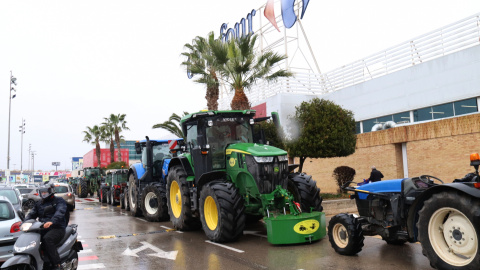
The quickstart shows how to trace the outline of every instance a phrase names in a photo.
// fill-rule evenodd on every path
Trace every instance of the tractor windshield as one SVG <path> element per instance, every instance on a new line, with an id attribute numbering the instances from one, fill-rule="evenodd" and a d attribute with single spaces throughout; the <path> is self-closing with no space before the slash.
<path id="1" fill-rule="evenodd" d="M 117 185 L 119 184 L 128 182 L 128 177 L 126 173 L 116 173 L 115 175 L 114 173 L 113 180 L 113 185 Z"/>
<path id="2" fill-rule="evenodd" d="M 207 127 L 206 132 L 207 142 L 210 146 L 212 153 L 212 163 L 213 169 L 220 169 L 225 168 L 225 149 L 229 144 L 240 143 L 253 143 L 252 131 L 252 127 L 249 123 L 250 118 L 244 117 L 235 117 L 233 118 L 214 118 L 212 121 L 212 125 Z"/>
<path id="3" fill-rule="evenodd" d="M 100 173 L 98 169 L 86 169 L 85 174 L 85 176 L 90 177 L 97 177 L 101 174 Z"/>

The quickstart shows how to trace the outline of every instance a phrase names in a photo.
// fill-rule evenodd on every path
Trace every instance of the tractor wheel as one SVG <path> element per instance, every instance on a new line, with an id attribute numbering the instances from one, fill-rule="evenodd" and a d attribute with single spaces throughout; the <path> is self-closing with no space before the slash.
<path id="1" fill-rule="evenodd" d="M 123 195 L 124 193 L 124 201 L 125 209 L 126 211 L 130 211 L 129 198 L 128 196 L 129 192 L 129 188 L 125 188 Z"/>
<path id="2" fill-rule="evenodd" d="M 149 185 L 143 190 L 141 202 L 142 212 L 147 220 L 151 222 L 165 221 L 169 220 L 167 204 L 166 193 L 165 187 L 158 185 Z"/>
<path id="3" fill-rule="evenodd" d="M 132 173 L 129 177 L 129 194 L 128 194 L 130 209 L 131 212 L 134 217 L 138 217 L 141 216 L 141 212 L 140 205 L 138 205 L 138 201 L 137 197 L 138 195 L 138 191 L 136 185 L 135 177 Z"/>
<path id="4" fill-rule="evenodd" d="M 364 244 L 364 240 L 363 231 L 361 225 L 353 215 L 343 213 L 335 216 L 330 220 L 328 228 L 328 235 L 331 245 L 337 253 L 344 255 L 354 255 L 360 252 Z"/>
<path id="5" fill-rule="evenodd" d="M 439 269 L 480 269 L 480 250 L 478 246 L 480 239 L 480 221 L 479 217 L 480 201 L 468 195 L 450 191 L 445 191 L 432 195 L 430 199 L 426 200 L 422 209 L 418 212 L 419 218 L 417 223 L 418 233 L 418 238 L 422 246 L 423 253 L 429 260 L 432 267 Z"/>
<path id="6" fill-rule="evenodd" d="M 117 206 L 119 204 L 115 199 L 115 197 L 119 197 L 119 189 L 112 189 L 111 194 L 111 202 L 112 206 Z"/>
<path id="7" fill-rule="evenodd" d="M 317 186 L 311 175 L 307 175 L 302 173 L 293 173 L 288 175 L 288 191 L 292 193 L 294 197 L 295 201 L 300 203 L 302 211 L 306 212 L 310 212 L 312 207 L 314 211 L 323 211 L 322 200 L 323 200 L 320 194 L 320 190 Z"/>
<path id="8" fill-rule="evenodd" d="M 124 196 L 123 192 L 119 197 L 120 197 L 119 202 L 120 200 L 120 207 L 121 209 L 125 209 Z"/>
<path id="9" fill-rule="evenodd" d="M 82 198 L 86 198 L 88 195 L 88 184 L 86 180 L 82 179 L 81 178 L 79 185 L 79 197 Z"/>
<path id="10" fill-rule="evenodd" d="M 107 191 L 106 195 L 107 199 L 107 204 L 111 204 L 112 203 L 111 198 L 111 192 L 112 194 L 111 190 L 112 189 L 108 190 Z"/>
<path id="11" fill-rule="evenodd" d="M 181 230 L 195 230 L 200 228 L 201 224 L 198 218 L 194 217 L 192 214 L 189 190 L 186 179 L 186 174 L 182 167 L 178 165 L 173 167 L 169 170 L 170 172 L 167 178 L 167 202 L 170 219 L 176 229 Z"/>
<path id="12" fill-rule="evenodd" d="M 200 195 L 200 201 L 199 205 L 200 209 L 200 215 L 203 229 L 208 238 L 214 242 L 228 242 L 237 240 L 243 233 L 245 225 L 245 208 L 242 196 L 238 192 L 235 186 L 231 183 L 226 183 L 215 182 L 205 185 L 202 189 Z"/>
<path id="13" fill-rule="evenodd" d="M 107 190 L 104 188 L 103 187 L 100 191 L 101 204 L 102 203 L 106 203 L 107 201 Z"/>

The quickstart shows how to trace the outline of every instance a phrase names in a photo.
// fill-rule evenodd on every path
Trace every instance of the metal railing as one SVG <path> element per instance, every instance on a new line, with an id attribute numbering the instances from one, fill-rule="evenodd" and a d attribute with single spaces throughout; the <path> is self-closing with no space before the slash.
<path id="1" fill-rule="evenodd" d="M 462 50 L 475 46 L 480 44 L 480 12 L 469 17 L 423 35 L 417 37 L 344 66 L 322 74 L 295 72 L 295 78 L 284 78 L 272 83 L 259 82 L 251 91 L 246 93 L 252 105 L 257 104 L 269 97 L 281 93 L 293 93 L 307 95 L 320 95 L 335 91 L 404 69 Z M 223 95 L 219 101 L 220 108 L 228 109 L 234 93 L 223 88 Z"/>

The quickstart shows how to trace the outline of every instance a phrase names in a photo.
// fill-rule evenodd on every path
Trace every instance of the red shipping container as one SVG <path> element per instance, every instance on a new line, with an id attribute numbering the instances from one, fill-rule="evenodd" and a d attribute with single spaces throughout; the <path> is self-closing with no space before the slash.
<path id="1" fill-rule="evenodd" d="M 97 167 L 98 165 L 96 154 L 96 149 L 93 149 L 83 156 L 83 166 L 84 168 L 89 167 Z M 105 167 L 109 165 L 111 160 L 110 153 L 110 149 L 100 149 L 101 167 Z M 124 161 L 128 166 L 129 162 L 129 150 L 127 149 L 120 149 L 121 151 L 121 155 L 122 161 Z M 118 151 L 119 150 L 115 149 L 114 156 L 114 161 L 117 162 L 118 160 L 118 154 L 117 156 Z"/>

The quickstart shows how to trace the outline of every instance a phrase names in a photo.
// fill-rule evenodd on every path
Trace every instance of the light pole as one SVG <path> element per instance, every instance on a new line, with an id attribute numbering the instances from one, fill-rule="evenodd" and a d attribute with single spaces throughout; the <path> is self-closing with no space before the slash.
<path id="1" fill-rule="evenodd" d="M 19 132 L 21 133 L 21 165 L 20 163 L 21 167 L 20 169 L 21 173 L 22 176 L 23 172 L 23 135 L 25 132 L 25 119 L 22 118 L 22 126 L 21 124 Z"/>
<path id="2" fill-rule="evenodd" d="M 7 160 L 7 170 L 9 170 L 10 152 L 10 128 L 11 110 L 11 100 L 16 97 L 16 91 L 12 86 L 12 84 L 17 85 L 16 80 L 16 79 L 12 74 L 12 70 L 11 72 L 10 80 L 9 97 L 9 111 L 8 130 L 8 141 Z M 12 97 L 12 91 L 14 91 L 15 92 Z"/>
<path id="3" fill-rule="evenodd" d="M 36 155 L 36 151 L 31 151 L 32 161 L 32 177 L 34 181 L 34 156 Z"/>

